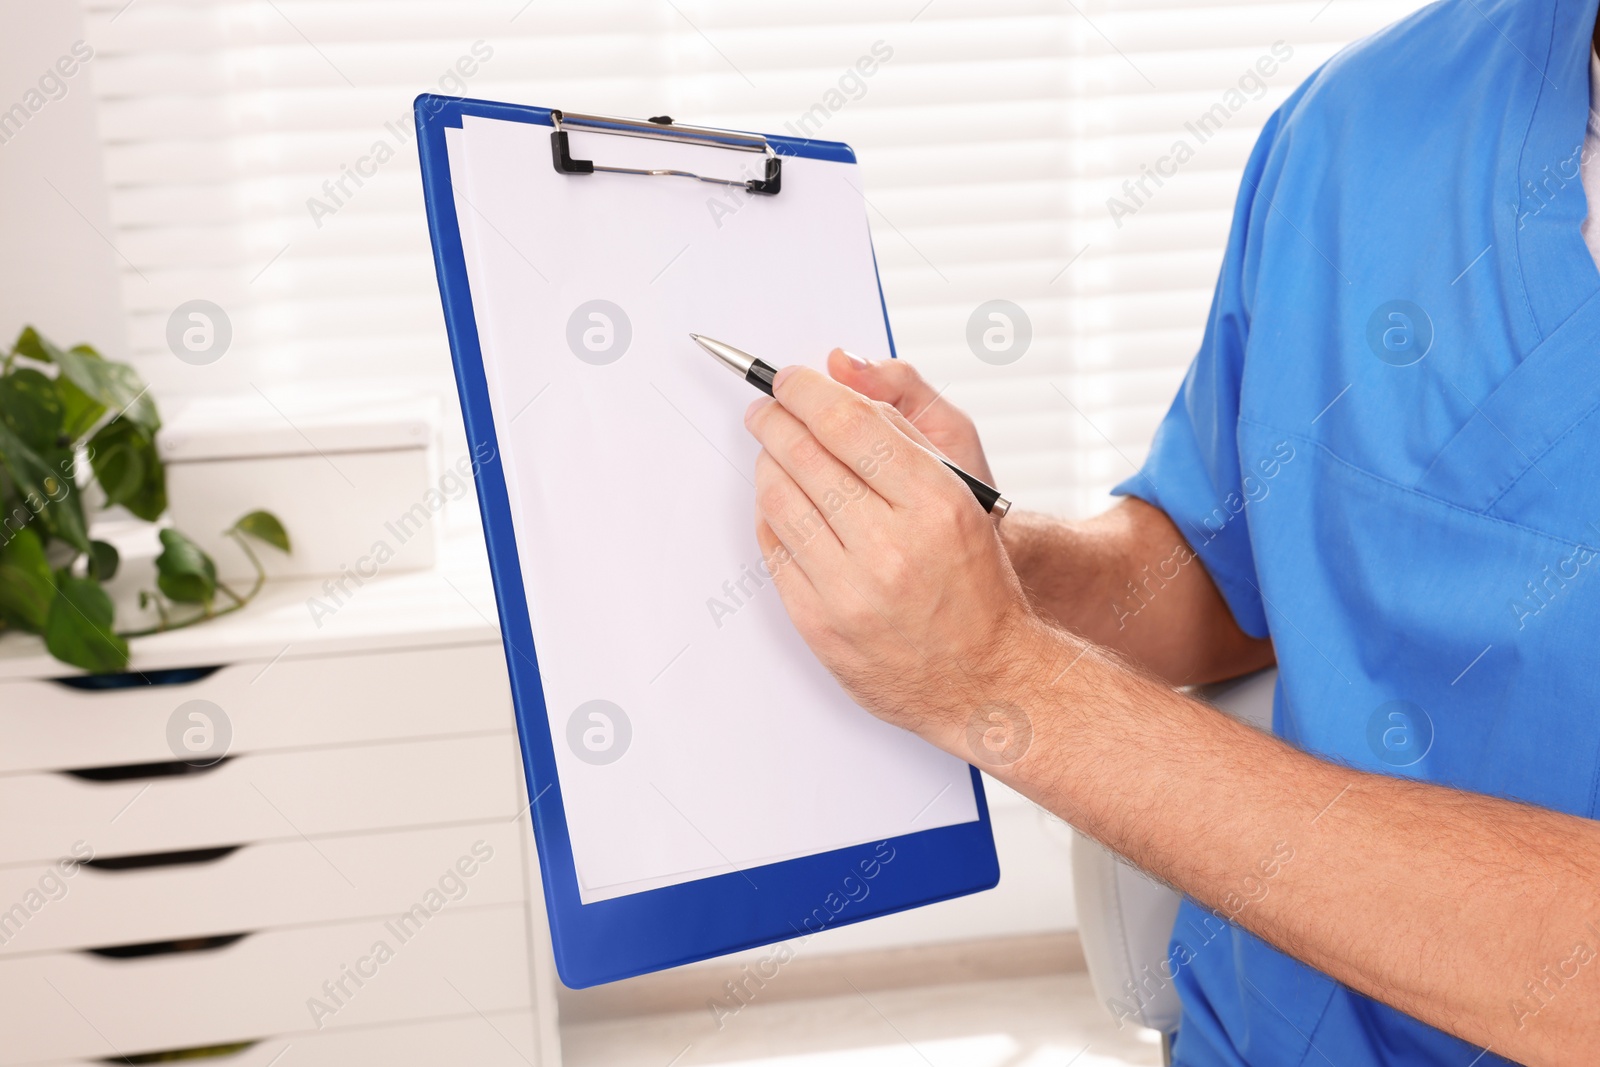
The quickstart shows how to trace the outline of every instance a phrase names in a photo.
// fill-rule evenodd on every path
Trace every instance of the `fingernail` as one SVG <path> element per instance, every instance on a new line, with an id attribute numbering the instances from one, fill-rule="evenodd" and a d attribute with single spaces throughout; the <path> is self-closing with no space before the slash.
<path id="1" fill-rule="evenodd" d="M 748 405 L 745 413 L 744 418 L 747 423 L 762 407 L 773 402 L 771 398 L 764 396 L 757 398 Z"/>
<path id="2" fill-rule="evenodd" d="M 798 369 L 797 365 L 789 365 L 779 369 L 774 378 L 773 384 L 775 389 L 781 384 Z"/>
<path id="3" fill-rule="evenodd" d="M 870 365 L 869 362 L 854 354 L 847 350 L 841 349 L 841 352 L 856 370 L 864 370 Z"/>

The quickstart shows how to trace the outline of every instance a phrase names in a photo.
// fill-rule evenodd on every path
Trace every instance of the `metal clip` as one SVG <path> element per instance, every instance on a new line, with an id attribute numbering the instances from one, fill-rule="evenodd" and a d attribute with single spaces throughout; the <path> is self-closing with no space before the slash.
<path id="1" fill-rule="evenodd" d="M 555 128 L 551 135 L 553 164 L 558 172 L 577 175 L 600 172 L 652 176 L 670 176 L 687 178 L 706 183 L 744 188 L 749 193 L 776 195 L 781 191 L 781 159 L 763 136 L 673 124 L 666 115 L 647 121 L 565 113 L 552 109 L 551 116 Z M 763 178 L 746 180 L 718 178 L 678 169 L 615 167 L 571 157 L 567 126 L 582 128 L 586 132 L 680 142 L 739 151 L 762 153 L 765 157 Z"/>

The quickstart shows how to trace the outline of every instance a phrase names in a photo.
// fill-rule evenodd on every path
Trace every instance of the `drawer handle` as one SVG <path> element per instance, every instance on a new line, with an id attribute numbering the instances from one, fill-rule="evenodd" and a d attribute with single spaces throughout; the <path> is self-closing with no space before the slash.
<path id="1" fill-rule="evenodd" d="M 247 932 L 231 934 L 94 948 L 83 950 L 103 958 L 122 960 L 164 955 L 217 951 L 232 945 L 249 936 Z"/>
<path id="2" fill-rule="evenodd" d="M 259 1039 L 228 1044 L 163 1050 L 156 1052 L 108 1057 L 95 1062 L 107 1064 L 145 1064 L 229 1057 L 242 1053 L 260 1043 Z"/>
<path id="3" fill-rule="evenodd" d="M 233 757 L 225 756 L 210 764 L 198 765 L 179 760 L 161 762 L 73 769 L 60 772 L 79 779 L 98 783 L 127 781 L 132 779 L 157 778 L 203 774 L 215 770 Z"/>
<path id="4" fill-rule="evenodd" d="M 220 665 L 209 666 L 174 668 L 58 677 L 50 680 L 59 685 L 83 691 L 107 691 L 150 686 L 180 686 L 203 680 L 220 669 Z"/>
<path id="5" fill-rule="evenodd" d="M 82 866 L 96 870 L 112 872 L 174 866 L 208 864 L 224 858 L 237 851 L 242 845 L 234 845 L 191 850 L 127 855 L 91 859 L 83 862 Z"/>

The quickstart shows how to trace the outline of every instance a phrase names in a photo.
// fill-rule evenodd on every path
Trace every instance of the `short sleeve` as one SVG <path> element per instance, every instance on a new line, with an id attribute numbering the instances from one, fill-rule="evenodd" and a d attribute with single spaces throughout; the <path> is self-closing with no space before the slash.
<path id="1" fill-rule="evenodd" d="M 1283 114 L 1278 112 L 1263 130 L 1244 172 L 1232 222 L 1232 227 L 1202 343 L 1166 416 L 1158 428 L 1148 457 L 1140 471 L 1114 488 L 1114 494 L 1135 496 L 1163 510 L 1182 532 L 1223 595 L 1240 629 L 1255 637 L 1268 636 L 1250 533 L 1238 441 L 1240 394 L 1249 329 L 1250 294 L 1257 274 L 1253 227 L 1259 228 L 1271 207 L 1266 175 Z"/>

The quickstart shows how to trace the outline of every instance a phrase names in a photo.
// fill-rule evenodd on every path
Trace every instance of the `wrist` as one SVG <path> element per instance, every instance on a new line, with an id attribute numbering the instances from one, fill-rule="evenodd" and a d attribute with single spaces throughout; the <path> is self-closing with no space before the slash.
<path id="1" fill-rule="evenodd" d="M 1033 536 L 1032 528 L 1036 522 L 1035 514 L 1014 507 L 996 524 L 1002 546 L 1015 569 L 1030 556 L 1028 549 Z"/>
<path id="2" fill-rule="evenodd" d="M 1090 592 L 1083 580 L 1085 556 L 1077 535 L 1069 524 L 1041 513 L 1020 510 L 1014 507 L 997 525 L 1002 547 L 1035 610 L 1049 619 L 1057 618 L 1064 607 L 1086 603 Z"/>
<path id="3" fill-rule="evenodd" d="M 1053 627 L 1030 611 L 1005 626 L 990 649 L 978 678 L 981 688 L 969 703 L 966 715 L 951 725 L 949 734 L 934 743 L 988 772 L 1004 777 L 1036 751 L 1040 729 L 1059 721 L 1064 678 L 1090 650 L 1087 641 Z"/>

